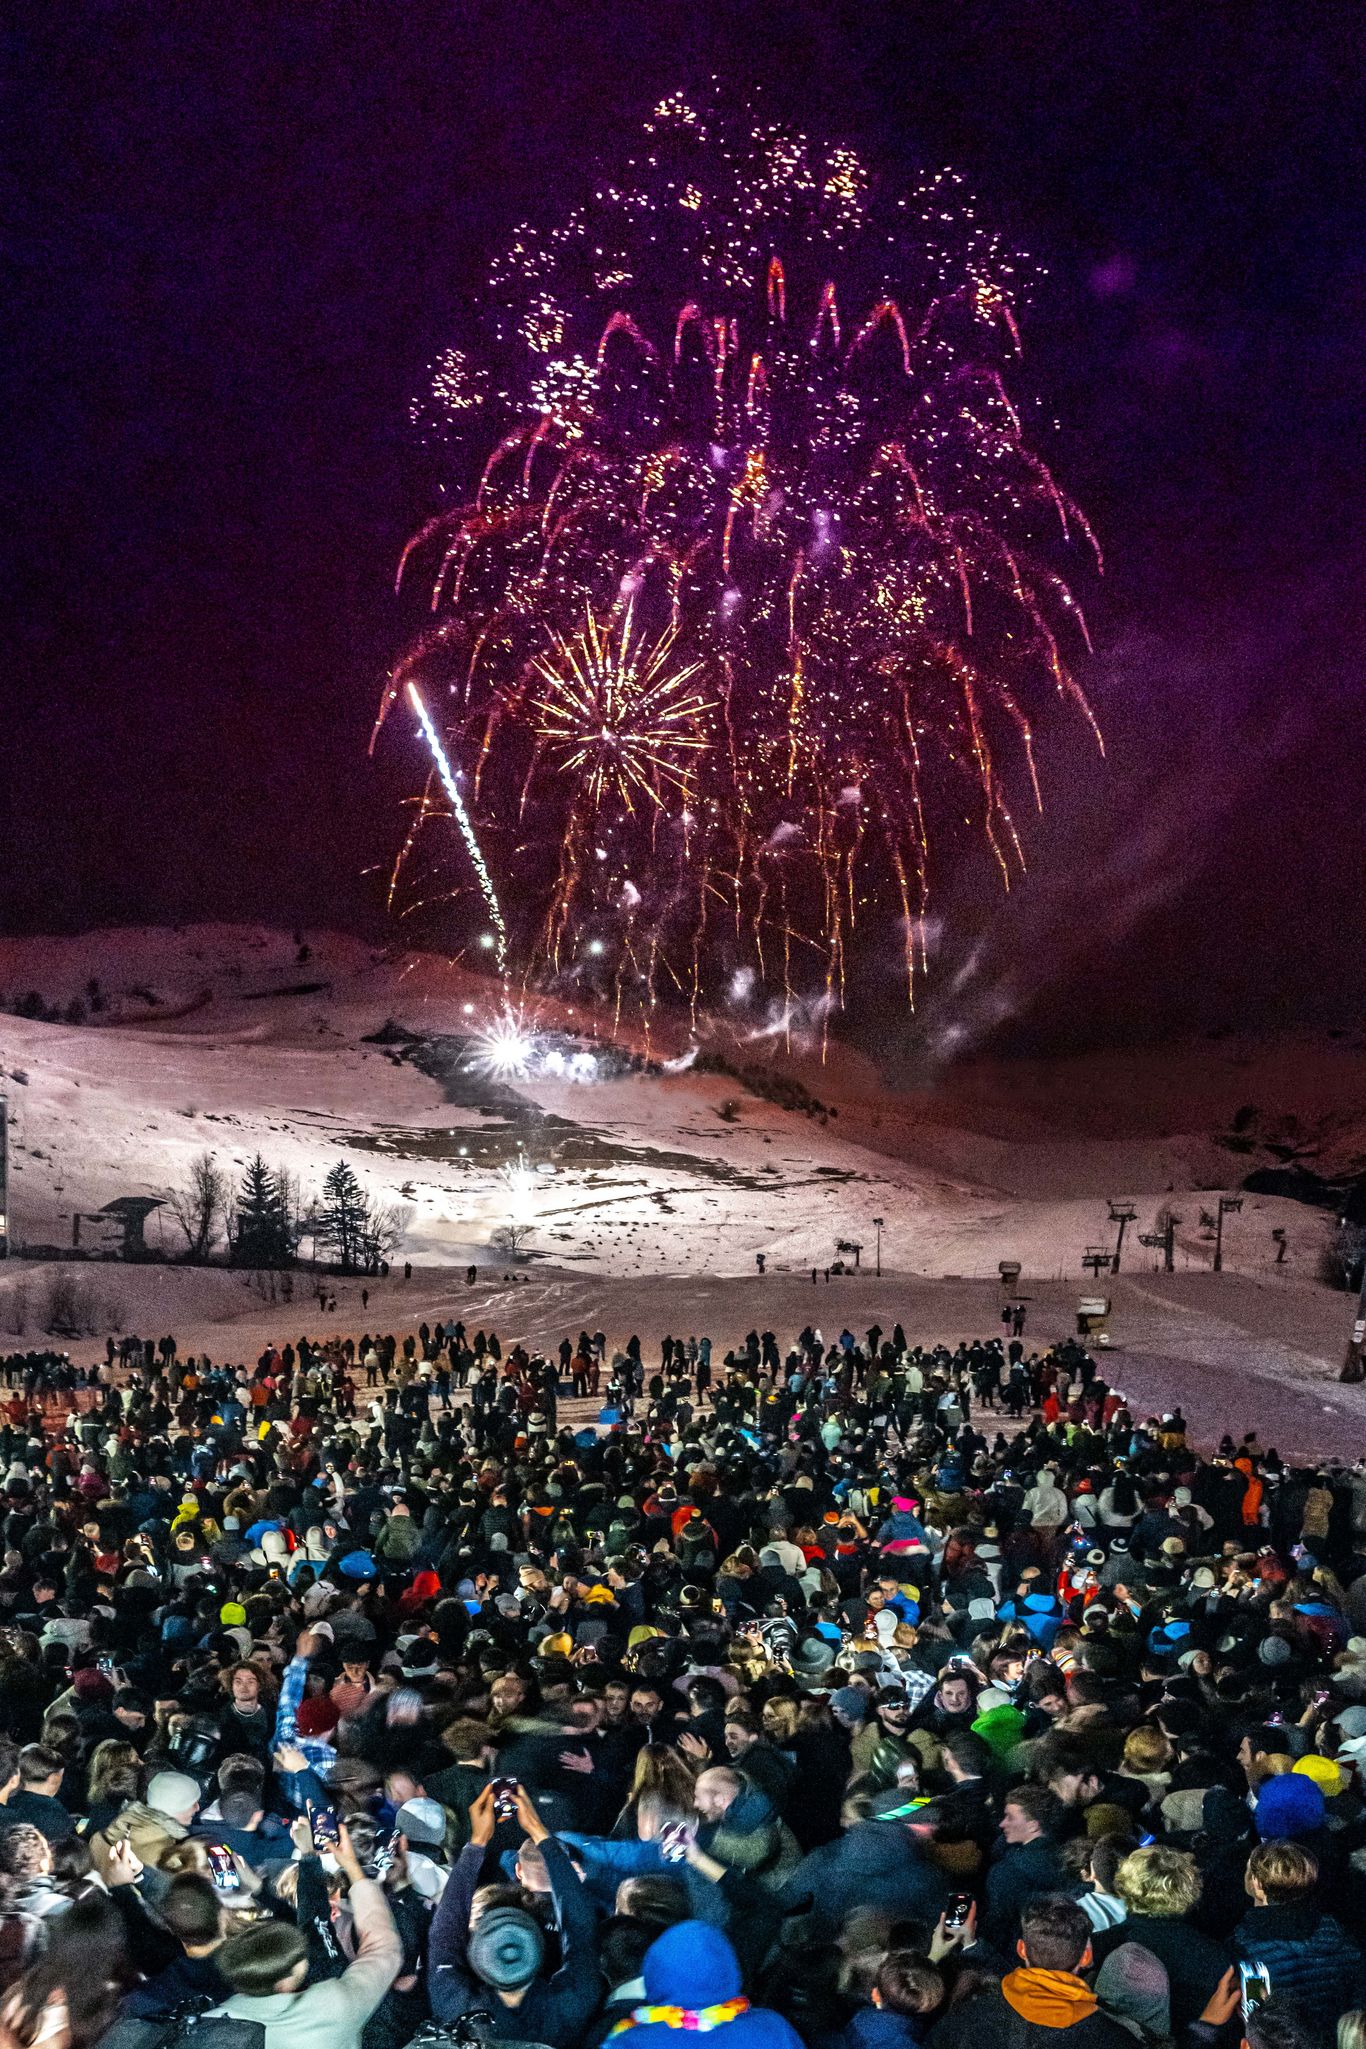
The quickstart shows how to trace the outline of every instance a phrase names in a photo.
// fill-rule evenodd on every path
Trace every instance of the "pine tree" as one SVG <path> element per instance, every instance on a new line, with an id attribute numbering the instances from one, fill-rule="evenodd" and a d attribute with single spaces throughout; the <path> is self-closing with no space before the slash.
<path id="1" fill-rule="evenodd" d="M 246 1167 L 237 1195 L 232 1238 L 232 1263 L 253 1268 L 281 1268 L 291 1263 L 294 1255 L 293 1233 L 277 1179 L 258 1154 Z"/>
<path id="2" fill-rule="evenodd" d="M 348 1163 L 342 1160 L 328 1173 L 323 1186 L 323 1199 L 315 1218 L 314 1231 L 316 1241 L 330 1250 L 337 1265 L 343 1273 L 354 1273 L 362 1262 L 369 1219 L 369 1205 L 357 1177 Z"/>

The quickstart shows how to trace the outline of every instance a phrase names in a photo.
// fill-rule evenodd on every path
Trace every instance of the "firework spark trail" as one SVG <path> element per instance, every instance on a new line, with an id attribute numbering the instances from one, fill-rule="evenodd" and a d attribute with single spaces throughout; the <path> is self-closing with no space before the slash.
<path id="1" fill-rule="evenodd" d="M 506 976 L 508 964 L 508 933 L 493 882 L 447 753 L 416 684 L 410 680 L 407 685 L 408 694 L 417 716 L 466 847 L 494 927 L 496 964 L 500 975 Z"/>
<path id="2" fill-rule="evenodd" d="M 925 917 L 939 846 L 970 816 L 1007 886 L 1025 863 L 1009 803 L 1017 778 L 1041 806 L 1033 749 L 1040 700 L 1056 693 L 1100 734 L 1072 661 L 1089 647 L 1082 610 L 1050 557 L 1091 530 L 1028 438 L 1029 409 L 1006 383 L 1019 366 L 1022 263 L 980 222 L 952 172 L 927 175 L 909 199 L 877 185 L 851 150 L 820 147 L 790 129 L 673 96 L 660 104 L 626 167 L 549 230 L 521 228 L 490 276 L 485 366 L 449 350 L 436 367 L 425 425 L 462 451 L 450 503 L 405 549 L 399 577 L 421 565 L 440 621 L 392 671 L 376 725 L 412 673 L 439 675 L 459 704 L 451 749 L 470 756 L 469 806 L 442 774 L 488 903 L 496 870 L 511 908 L 499 940 L 529 975 L 573 973 L 623 1003 L 653 1004 L 657 980 L 697 1003 L 705 988 L 732 988 L 739 965 L 780 967 L 788 1005 L 809 985 L 842 1002 L 879 911 L 900 930 L 908 995 L 925 966 Z"/>

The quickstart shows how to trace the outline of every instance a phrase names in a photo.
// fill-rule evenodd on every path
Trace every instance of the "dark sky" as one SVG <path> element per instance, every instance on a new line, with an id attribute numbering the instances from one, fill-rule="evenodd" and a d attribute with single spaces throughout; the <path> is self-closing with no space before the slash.
<path id="1" fill-rule="evenodd" d="M 1009 1018 L 1019 1043 L 1068 1043 L 1222 1025 L 1346 1019 L 1366 1003 L 1362 635 L 1366 531 L 1366 13 L 1359 4 L 1118 0 L 724 0 L 443 0 L 35 1 L 9 13 L 3 42 L 7 360 L 4 785 L 0 925 L 17 930 L 228 915 L 384 930 L 372 867 L 393 845 L 405 747 L 364 757 L 378 679 L 404 632 L 390 589 L 396 549 L 431 501 L 432 472 L 408 429 L 407 408 L 508 226 L 524 213 L 553 214 L 663 91 L 719 73 L 740 89 L 760 81 L 794 118 L 857 143 L 889 174 L 951 160 L 1052 276 L 1025 332 L 1029 376 L 1063 424 L 1057 463 L 1102 530 L 1111 568 L 1091 608 L 1101 650 L 1090 680 L 1112 743 L 1103 779 L 1073 742 L 1046 745 L 1052 802 L 1029 883 L 1006 906 L 967 876 L 941 893 L 945 948 L 929 1020 L 971 1038 Z"/>

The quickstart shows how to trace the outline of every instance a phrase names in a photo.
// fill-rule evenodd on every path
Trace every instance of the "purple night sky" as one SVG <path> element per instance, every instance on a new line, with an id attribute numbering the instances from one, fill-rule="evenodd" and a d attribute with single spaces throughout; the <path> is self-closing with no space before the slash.
<path id="1" fill-rule="evenodd" d="M 1062 424 L 1053 457 L 1105 539 L 1110 574 L 1088 602 L 1100 652 L 1086 676 L 1111 746 L 1104 779 L 1075 751 L 1055 751 L 1029 886 L 1008 905 L 970 872 L 940 893 L 946 964 L 974 961 L 967 987 L 1007 987 L 1013 1043 L 1052 1047 L 1223 1026 L 1350 1023 L 1366 1000 L 1362 638 L 1366 365 L 1366 20 L 1353 5 L 1200 7 L 1183 0 L 862 0 L 689 6 L 658 0 L 242 5 L 64 3 L 13 15 L 4 33 L 9 348 L 2 928 L 13 931 L 232 916 L 385 932 L 377 878 L 412 771 L 404 743 L 365 759 L 378 679 L 407 630 L 391 589 L 396 552 L 433 500 L 433 468 L 409 429 L 408 406 L 514 220 L 553 211 L 630 133 L 659 93 L 719 74 L 742 91 L 756 82 L 798 123 L 848 139 L 895 178 L 949 160 L 1051 276 L 1025 327 L 1027 378 Z"/>

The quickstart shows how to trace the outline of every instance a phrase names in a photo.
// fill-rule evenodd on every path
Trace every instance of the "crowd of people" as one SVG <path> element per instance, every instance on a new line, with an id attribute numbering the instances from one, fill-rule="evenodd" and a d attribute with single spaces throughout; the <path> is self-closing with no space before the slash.
<path id="1" fill-rule="evenodd" d="M 682 2033 L 718 2034 L 725 2049 L 1081 2049 L 1366 2049 L 1366 1471 L 1290 1466 L 1248 1434 L 1197 1453 L 1180 1414 L 1137 1416 L 1077 1343 L 1026 1352 L 1020 1318 L 998 1338 L 926 1350 L 894 1331 L 751 1333 L 726 1352 L 694 1336 L 620 1348 L 585 1330 L 542 1355 L 459 1323 L 269 1348 L 253 1366 L 217 1366 L 166 1339 L 126 1339 L 92 1369 L 33 1353 L 0 1362 L 9 1398 L 0 1403 L 0 2049 L 396 2049 L 418 2037 L 590 2049 L 619 2036 L 659 2049 Z"/>

